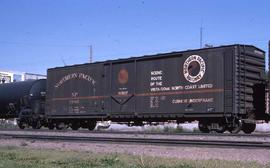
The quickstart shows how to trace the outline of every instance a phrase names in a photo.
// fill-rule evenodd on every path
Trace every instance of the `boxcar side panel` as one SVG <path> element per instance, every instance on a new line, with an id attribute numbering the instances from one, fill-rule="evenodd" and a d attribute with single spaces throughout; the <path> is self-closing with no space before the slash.
<path id="1" fill-rule="evenodd" d="M 111 107 L 111 113 L 117 115 L 133 115 L 135 111 L 135 90 L 136 78 L 135 65 L 134 61 L 130 61 L 132 62 L 125 62 L 113 64 L 111 69 L 112 73 L 111 72 L 112 77 L 111 98 L 112 98 Z"/>
<path id="2" fill-rule="evenodd" d="M 91 116 L 100 115 L 103 113 L 105 96 L 104 95 L 104 75 L 103 77 L 104 72 L 103 65 L 97 64 L 92 65 L 86 64 L 84 65 L 76 66 L 65 68 L 59 68 L 48 70 L 48 84 L 47 103 L 48 110 L 46 114 L 56 116 Z"/>
<path id="3" fill-rule="evenodd" d="M 166 57 L 159 59 L 152 59 L 145 61 L 138 61 L 137 66 L 137 91 L 136 96 L 137 100 L 136 102 L 137 112 L 143 115 L 146 114 L 170 114 L 178 116 L 193 114 L 210 113 L 224 113 L 224 99 L 224 69 L 223 52 L 219 50 L 210 51 L 188 52 L 170 57 Z"/>

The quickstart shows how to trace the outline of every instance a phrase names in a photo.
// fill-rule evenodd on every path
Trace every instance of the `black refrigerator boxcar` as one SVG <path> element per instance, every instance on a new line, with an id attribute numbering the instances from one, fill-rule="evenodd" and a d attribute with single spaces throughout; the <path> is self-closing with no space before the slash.
<path id="1" fill-rule="evenodd" d="M 264 82 L 265 68 L 265 52 L 253 46 L 247 45 L 231 45 L 212 48 L 176 52 L 124 59 L 55 68 L 48 70 L 47 97 L 47 113 L 52 124 L 59 126 L 59 124 L 69 124 L 74 125 L 74 130 L 78 127 L 86 127 L 90 124 L 92 129 L 94 123 L 98 120 L 105 120 L 134 122 L 136 124 L 146 121 L 151 122 L 173 120 L 180 122 L 198 120 L 200 131 L 207 132 L 214 130 L 221 133 L 227 129 L 232 132 L 238 132 L 241 128 L 248 133 L 254 131 L 255 127 L 255 120 L 265 116 Z"/>

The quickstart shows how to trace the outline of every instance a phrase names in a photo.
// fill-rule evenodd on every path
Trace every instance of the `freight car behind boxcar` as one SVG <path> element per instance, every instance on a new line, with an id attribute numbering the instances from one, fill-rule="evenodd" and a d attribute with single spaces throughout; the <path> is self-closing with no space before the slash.
<path id="1" fill-rule="evenodd" d="M 55 126 L 59 129 L 69 126 L 74 129 L 85 128 L 94 129 L 97 120 L 110 120 L 118 122 L 130 122 L 140 125 L 143 121 L 150 122 L 155 122 L 171 120 L 175 120 L 180 123 L 181 122 L 199 120 L 199 129 L 203 132 L 208 132 L 212 131 L 221 132 L 227 130 L 231 132 L 236 133 L 242 129 L 245 133 L 250 133 L 254 131 L 256 126 L 255 121 L 265 119 L 265 81 L 264 77 L 265 73 L 265 52 L 253 46 L 247 45 L 231 45 L 212 48 L 185 51 L 181 52 L 177 52 L 109 61 L 55 68 L 48 70 L 47 97 L 46 113 L 49 120 L 49 128 L 54 128 Z"/>
<path id="2" fill-rule="evenodd" d="M 26 125 L 30 125 L 34 128 L 39 128 L 44 123 L 40 123 L 43 121 L 45 112 L 45 106 L 44 108 L 45 101 L 46 81 L 47 80 L 44 79 L 40 80 L 28 81 L 0 84 L 0 118 L 8 119 L 9 118 L 18 118 L 17 123 L 20 128 L 25 128 Z"/>

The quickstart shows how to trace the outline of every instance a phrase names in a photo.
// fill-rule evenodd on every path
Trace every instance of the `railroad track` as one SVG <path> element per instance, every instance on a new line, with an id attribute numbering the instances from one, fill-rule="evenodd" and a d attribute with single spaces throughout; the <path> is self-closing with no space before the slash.
<path id="1" fill-rule="evenodd" d="M 141 135 L 170 135 L 189 136 L 211 136 L 230 137 L 259 137 L 257 138 L 266 137 L 270 137 L 270 134 L 268 133 L 256 133 L 248 134 L 240 133 L 236 134 L 228 133 L 210 133 L 190 132 L 159 132 L 139 131 L 117 131 L 97 130 L 92 131 L 86 130 L 79 130 L 75 131 L 70 129 L 61 130 L 57 130 L 39 129 L 23 129 L 25 130 L 17 129 L 0 129 L 0 133 L 2 131 L 11 131 L 11 132 L 15 131 L 38 132 L 48 132 L 48 133 L 52 132 L 67 133 L 65 132 L 76 133 L 95 134 L 126 134 L 130 135 L 134 134 Z"/>
<path id="2" fill-rule="evenodd" d="M 251 148 L 270 149 L 270 142 L 246 141 L 242 141 L 208 140 L 204 140 L 196 139 L 192 140 L 188 139 L 169 139 L 147 138 L 137 138 L 131 137 L 133 138 L 109 137 L 93 137 L 71 136 L 66 136 L 44 135 L 33 135 L 13 134 L 1 133 L 0 135 L 0 139 L 21 139 L 36 140 L 57 141 L 61 141 L 84 142 L 106 143 L 129 144 L 141 144 L 148 145 L 171 146 L 182 146 L 205 147 L 210 147 L 243 148 Z"/>

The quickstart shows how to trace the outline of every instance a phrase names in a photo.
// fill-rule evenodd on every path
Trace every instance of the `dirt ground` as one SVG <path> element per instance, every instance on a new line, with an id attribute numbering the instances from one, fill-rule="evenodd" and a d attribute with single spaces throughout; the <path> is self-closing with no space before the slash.
<path id="1" fill-rule="evenodd" d="M 244 149 L 226 148 L 222 148 L 190 147 L 184 147 L 179 146 L 175 147 L 171 146 L 163 147 L 165 146 L 143 145 L 114 144 L 96 143 L 89 143 L 67 142 L 45 141 L 26 140 L 20 139 L 1 139 L 0 147 L 16 147 L 34 149 L 48 149 L 68 151 L 85 151 L 101 153 L 116 153 L 138 155 L 142 155 L 163 157 L 167 157 L 183 159 L 202 160 L 215 159 L 233 161 L 254 161 L 262 164 L 266 164 L 270 163 L 270 150 L 264 149 Z"/>

